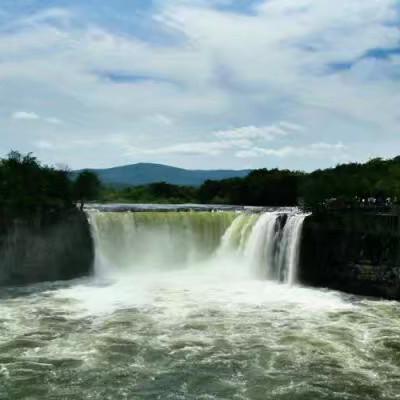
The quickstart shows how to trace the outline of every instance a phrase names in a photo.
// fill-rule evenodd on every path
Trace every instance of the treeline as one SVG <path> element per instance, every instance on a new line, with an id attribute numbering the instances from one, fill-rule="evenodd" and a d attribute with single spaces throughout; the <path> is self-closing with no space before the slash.
<path id="1" fill-rule="evenodd" d="M 400 156 L 387 160 L 379 158 L 375 158 L 363 164 L 357 163 L 342 164 L 330 169 L 321 170 L 317 170 L 308 175 L 304 176 L 300 187 L 299 196 L 303 198 L 306 204 L 313 206 L 322 204 L 328 199 L 335 199 L 343 204 L 356 206 L 371 198 L 375 200 L 377 205 L 387 203 L 385 202 L 397 203 L 400 199 Z"/>
<path id="2" fill-rule="evenodd" d="M 216 204 L 251 205 L 288 206 L 297 204 L 299 185 L 299 179 L 303 173 L 297 172 L 263 169 L 254 171 L 244 178 L 232 178 L 218 181 L 208 180 L 199 187 L 182 186 L 174 185 L 163 182 L 120 189 L 112 188 L 104 188 L 103 192 L 102 201 L 111 202 L 154 203 L 193 203 Z"/>
<path id="3" fill-rule="evenodd" d="M 23 155 L 13 150 L 6 158 L 0 160 L 0 222 L 4 227 L 11 221 L 18 219 L 40 222 L 46 218 L 74 207 L 76 202 L 82 203 L 99 195 L 100 183 L 97 176 L 89 172 L 82 172 L 74 181 L 70 179 L 69 171 L 43 165 L 31 154 Z"/>
<path id="4" fill-rule="evenodd" d="M 140 203 L 161 203 L 165 204 L 169 203 L 173 204 L 180 203 L 190 203 L 199 202 L 198 197 L 198 189 L 190 186 L 182 186 L 170 184 L 163 182 L 159 182 L 146 185 L 133 186 L 120 189 L 113 187 L 104 187 L 102 191 L 101 201 L 113 203 L 119 202 Z"/>
<path id="5" fill-rule="evenodd" d="M 271 170 L 263 169 L 252 171 L 246 178 L 237 178 L 220 181 L 207 181 L 198 189 L 198 197 L 201 203 L 219 203 L 262 206 L 288 206 L 297 204 L 299 185 L 302 173 L 275 169 Z"/>
<path id="6" fill-rule="evenodd" d="M 235 178 L 217 181 L 208 180 L 198 188 L 173 185 L 162 182 L 143 186 L 131 187 L 118 190 L 114 188 L 105 188 L 102 193 L 102 201 L 110 202 L 157 203 L 199 203 L 268 206 L 292 206 L 301 204 L 307 207 L 316 207 L 326 205 L 329 201 L 334 201 L 342 206 L 352 206 L 356 207 L 362 204 L 363 200 L 374 198 L 377 205 L 397 202 L 400 198 L 400 156 L 390 160 L 375 158 L 364 164 L 356 163 L 343 164 L 332 168 L 307 173 L 295 171 L 272 169 L 273 170 L 261 169 L 253 171 L 246 178 Z"/>
<path id="7" fill-rule="evenodd" d="M 307 207 L 316 207 L 324 205 L 333 200 L 345 206 L 360 206 L 367 199 L 373 198 L 378 204 L 396 203 L 400 198 L 400 156 L 389 160 L 377 158 L 363 164 L 357 163 L 342 164 L 333 168 L 306 173 L 297 171 L 271 169 L 261 169 L 252 171 L 247 177 L 227 179 L 218 181 L 208 180 L 199 187 L 181 186 L 161 182 L 127 188 L 102 187 L 97 176 L 90 172 L 85 171 L 73 177 L 67 169 L 58 169 L 43 165 L 31 154 L 23 155 L 14 151 L 5 158 L 0 160 L 0 221 L 22 218 L 28 219 L 39 218 L 72 208 L 78 203 L 82 208 L 85 201 L 146 203 L 198 203 L 267 206 L 286 206 L 303 205 Z"/>

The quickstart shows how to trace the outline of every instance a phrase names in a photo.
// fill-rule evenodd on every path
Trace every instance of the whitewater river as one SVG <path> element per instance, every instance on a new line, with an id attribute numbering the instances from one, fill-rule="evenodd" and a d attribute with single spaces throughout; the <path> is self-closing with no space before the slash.
<path id="1" fill-rule="evenodd" d="M 280 247 L 284 240 L 295 241 L 297 234 L 285 233 L 281 215 L 247 216 L 224 213 L 214 215 L 198 213 L 196 217 L 173 214 L 166 215 L 100 213 L 91 215 L 97 254 L 96 274 L 93 278 L 66 283 L 44 284 L 21 289 L 12 288 L 2 291 L 0 302 L 0 399 L 205 399 L 285 399 L 289 400 L 344 399 L 400 399 L 400 303 L 355 297 L 328 290 L 305 288 L 291 282 L 293 271 L 284 273 L 285 268 L 293 268 L 296 247 L 292 242 Z M 266 275 L 282 277 L 274 280 L 260 279 L 260 267 L 254 260 L 254 256 L 263 264 L 270 263 Z M 279 247 L 268 245 L 266 254 L 261 251 L 259 235 L 275 241 Z M 293 230 L 298 224 L 299 218 L 285 221 Z"/>

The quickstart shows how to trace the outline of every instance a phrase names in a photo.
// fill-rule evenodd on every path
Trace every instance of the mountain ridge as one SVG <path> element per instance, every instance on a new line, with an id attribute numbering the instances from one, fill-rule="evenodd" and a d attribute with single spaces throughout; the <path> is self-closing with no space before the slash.
<path id="1" fill-rule="evenodd" d="M 157 182 L 164 182 L 172 184 L 190 186 L 199 186 L 207 180 L 218 180 L 239 177 L 245 177 L 252 170 L 248 169 L 239 170 L 231 169 L 188 169 L 156 163 L 149 163 L 139 162 L 141 163 L 130 164 L 106 168 L 90 168 L 73 171 L 73 176 L 84 170 L 88 170 L 97 174 L 103 184 L 114 186 L 135 186 L 144 185 Z"/>

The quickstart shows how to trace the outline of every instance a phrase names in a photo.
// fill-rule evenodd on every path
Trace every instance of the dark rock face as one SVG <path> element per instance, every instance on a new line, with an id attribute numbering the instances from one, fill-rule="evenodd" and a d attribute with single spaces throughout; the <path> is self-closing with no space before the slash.
<path id="1" fill-rule="evenodd" d="M 313 215 L 306 219 L 304 226 L 301 249 L 300 272 L 300 280 L 306 284 L 331 288 L 357 294 L 381 297 L 400 300 L 400 233 L 399 216 L 387 214 L 377 214 L 359 213 L 354 212 L 331 212 L 324 214 Z"/>
<path id="2" fill-rule="evenodd" d="M 15 220 L 12 225 L 2 229 L 0 237 L 0 285 L 19 285 L 45 281 L 66 280 L 86 275 L 91 273 L 94 259 L 94 248 L 89 225 L 85 215 L 77 210 L 71 210 L 55 218 L 50 222 L 37 226 L 33 224 Z"/>

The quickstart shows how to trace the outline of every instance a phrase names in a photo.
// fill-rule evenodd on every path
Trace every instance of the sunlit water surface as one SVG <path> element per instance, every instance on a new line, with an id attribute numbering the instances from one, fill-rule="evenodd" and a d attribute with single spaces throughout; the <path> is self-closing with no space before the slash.
<path id="1" fill-rule="evenodd" d="M 187 270 L 119 275 L 110 280 L 91 280 L 5 290 L 0 301 L 0 399 L 7 399 L 205 399 L 286 399 L 290 400 L 343 399 L 400 399 L 400 308 L 398 303 L 357 298 L 330 291 L 289 286 L 250 278 L 228 262 L 224 265 L 197 266 Z"/>

